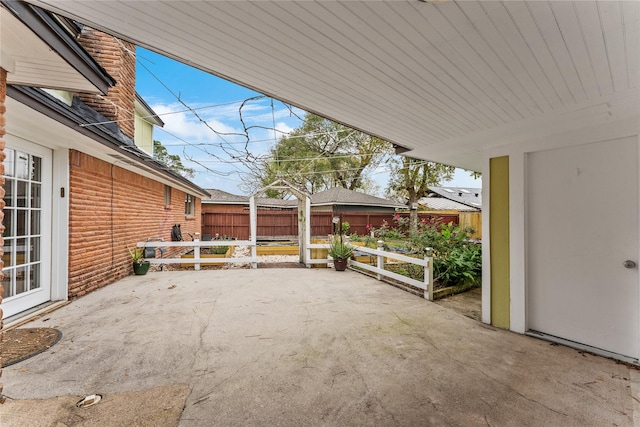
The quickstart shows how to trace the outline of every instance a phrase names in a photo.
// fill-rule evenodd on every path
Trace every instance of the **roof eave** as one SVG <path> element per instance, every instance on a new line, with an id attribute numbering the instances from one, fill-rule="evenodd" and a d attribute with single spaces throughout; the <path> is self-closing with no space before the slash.
<path id="1" fill-rule="evenodd" d="M 115 85 L 115 81 L 71 36 L 68 32 L 57 23 L 50 13 L 36 6 L 17 1 L 0 0 L 1 4 L 32 31 L 72 67 L 76 70 L 103 94 L 106 95 L 109 88 Z"/>
<path id="2" fill-rule="evenodd" d="M 157 175 L 161 175 L 166 179 L 180 184 L 193 190 L 201 199 L 210 196 L 208 192 L 177 173 L 167 169 L 165 165 L 149 156 L 134 145 L 128 145 L 116 139 L 104 131 L 98 126 L 80 126 L 87 123 L 80 116 L 63 104 L 58 102 L 39 89 L 29 87 L 8 85 L 6 95 L 49 117 L 87 137 L 130 159 L 145 169 L 149 169 Z"/>

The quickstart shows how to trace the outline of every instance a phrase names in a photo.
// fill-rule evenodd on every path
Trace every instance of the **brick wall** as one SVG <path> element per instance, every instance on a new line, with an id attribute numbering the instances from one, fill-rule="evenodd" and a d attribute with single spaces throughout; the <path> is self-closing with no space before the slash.
<path id="1" fill-rule="evenodd" d="M 135 44 L 119 40 L 109 35 L 85 26 L 78 39 L 79 42 L 87 51 L 117 82 L 115 86 L 110 88 L 106 97 L 102 95 L 81 94 L 80 98 L 88 105 L 108 118 L 117 121 L 123 133 L 133 139 L 135 132 L 135 83 L 136 69 Z"/>
<path id="2" fill-rule="evenodd" d="M 201 212 L 199 199 L 196 199 L 195 216 L 185 218 L 184 210 L 185 192 L 172 188 L 171 204 L 165 207 L 164 184 L 142 176 L 77 151 L 71 151 L 70 156 L 70 216 L 69 271 L 69 298 L 75 298 L 120 279 L 132 273 L 132 263 L 126 245 L 132 248 L 137 241 L 144 241 L 149 237 L 162 237 L 167 241 L 171 241 L 171 227 L 180 223 L 183 235 L 187 239 L 187 233 L 201 232 Z"/>
<path id="3" fill-rule="evenodd" d="M 7 74 L 5 70 L 0 67 L 0 305 L 2 302 L 3 288 L 1 282 L 3 278 L 2 270 L 4 266 L 3 259 L 3 251 L 4 241 L 3 237 L 4 231 L 4 215 L 3 210 L 5 206 L 4 198 L 5 194 L 4 187 L 4 163 L 5 155 L 4 151 L 5 147 L 4 135 L 6 134 L 6 119 L 5 115 L 6 109 L 5 103 L 6 95 L 6 88 Z M 0 343 L 3 339 L 3 333 L 1 332 L 3 327 L 3 320 L 2 322 L 3 312 L 0 307 Z M 2 400 L 3 385 L 0 382 L 0 400 Z M 2 360 L 0 360 L 0 378 L 2 374 Z"/>

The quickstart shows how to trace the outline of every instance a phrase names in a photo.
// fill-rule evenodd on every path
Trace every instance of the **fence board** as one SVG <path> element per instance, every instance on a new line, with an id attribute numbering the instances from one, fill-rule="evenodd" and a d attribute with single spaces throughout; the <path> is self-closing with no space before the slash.
<path id="1" fill-rule="evenodd" d="M 222 237 L 234 237 L 238 239 L 248 239 L 250 232 L 250 216 L 248 211 L 241 212 L 202 212 L 202 233 L 213 236 L 217 233 Z M 298 236 L 298 227 L 297 210 L 270 210 L 258 209 L 258 215 L 257 234 L 259 238 L 272 237 L 290 238 Z M 350 227 L 349 234 L 356 233 L 362 235 L 368 233 L 367 224 L 379 229 L 386 221 L 391 229 L 397 224 L 394 220 L 396 213 L 364 212 L 341 212 L 343 222 L 349 222 Z M 331 212 L 311 212 L 311 236 L 324 236 L 335 233 L 332 219 L 335 214 Z M 448 213 L 444 214 L 424 213 L 419 213 L 419 219 L 428 219 L 434 218 L 444 223 L 452 223 L 458 225 L 460 215 Z M 409 213 L 400 213 L 400 217 L 408 217 Z"/>

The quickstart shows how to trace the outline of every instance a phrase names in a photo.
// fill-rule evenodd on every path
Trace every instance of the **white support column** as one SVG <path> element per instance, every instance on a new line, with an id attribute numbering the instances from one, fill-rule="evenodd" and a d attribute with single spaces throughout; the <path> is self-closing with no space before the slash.
<path id="1" fill-rule="evenodd" d="M 59 149 L 53 151 L 53 178 L 52 183 L 54 197 L 53 195 L 52 224 L 57 225 L 52 228 L 52 256 L 51 277 L 52 279 L 51 300 L 68 300 L 69 230 L 69 196 L 70 192 L 69 177 L 70 173 L 69 160 L 69 150 L 65 148 Z"/>
<path id="2" fill-rule="evenodd" d="M 310 197 L 305 195 L 305 210 L 306 214 L 305 231 L 304 240 L 305 238 L 305 243 L 304 260 L 303 262 L 305 265 L 310 258 L 310 251 L 309 244 L 311 244 L 311 214 Z"/>

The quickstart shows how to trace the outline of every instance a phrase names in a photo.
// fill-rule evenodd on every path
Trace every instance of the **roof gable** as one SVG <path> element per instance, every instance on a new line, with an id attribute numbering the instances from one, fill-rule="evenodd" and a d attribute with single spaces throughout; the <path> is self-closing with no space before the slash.
<path id="1" fill-rule="evenodd" d="M 403 208 L 407 206 L 397 202 L 370 195 L 360 192 L 350 190 L 340 187 L 336 187 L 311 195 L 311 202 L 312 206 L 341 205 L 364 206 L 373 206 L 399 208 Z"/>

